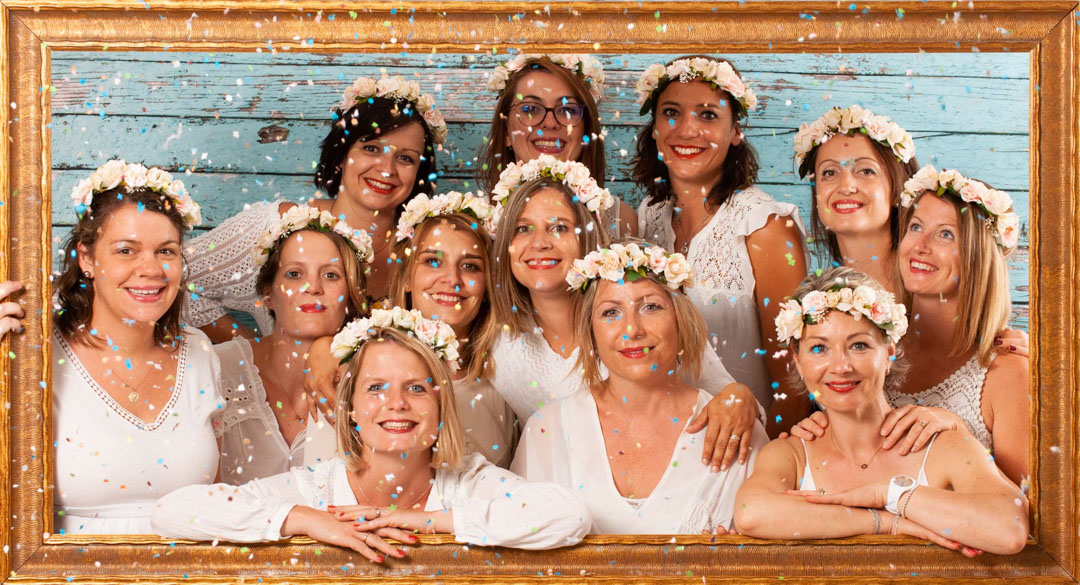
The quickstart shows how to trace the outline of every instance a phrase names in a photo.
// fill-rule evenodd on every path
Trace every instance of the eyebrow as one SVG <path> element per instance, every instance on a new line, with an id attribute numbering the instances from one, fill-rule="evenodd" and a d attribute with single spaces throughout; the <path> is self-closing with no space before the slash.
<path id="1" fill-rule="evenodd" d="M 919 216 L 917 210 L 911 217 L 912 220 L 917 220 L 924 224 L 937 226 L 950 227 L 957 230 L 957 225 L 950 222 L 945 222 L 936 224 L 932 224 Z"/>
<path id="2" fill-rule="evenodd" d="M 138 240 L 134 240 L 125 238 L 122 238 L 117 240 L 112 241 L 111 244 L 142 244 Z M 180 245 L 179 241 L 170 239 L 160 243 L 155 246 L 173 245 Z"/>
<path id="3" fill-rule="evenodd" d="M 880 165 L 881 163 L 876 159 L 872 157 L 865 156 L 861 157 L 849 157 L 845 159 L 841 159 L 827 158 L 821 160 L 821 163 L 830 162 L 836 162 L 842 164 L 844 160 L 863 161 L 868 161 L 873 162 Z"/>
<path id="4" fill-rule="evenodd" d="M 556 99 L 560 101 L 565 100 L 568 102 L 570 101 L 579 102 L 578 98 L 572 95 L 558 96 Z M 521 96 L 521 100 L 532 99 L 538 101 L 543 101 L 543 97 L 537 95 L 531 94 Z"/>
<path id="5" fill-rule="evenodd" d="M 419 254 L 427 254 L 444 255 L 447 253 L 443 250 L 429 247 L 419 251 Z M 473 253 L 466 252 L 461 255 L 465 258 L 483 259 L 483 256 Z"/>
<path id="6" fill-rule="evenodd" d="M 698 106 L 718 108 L 721 108 L 720 104 L 708 102 L 697 104 Z M 670 100 L 666 100 L 660 104 L 661 106 L 666 105 L 682 106 L 681 103 Z"/>
<path id="7" fill-rule="evenodd" d="M 849 335 L 846 339 L 846 341 L 850 341 L 854 338 L 861 336 L 869 336 L 872 332 L 857 332 Z M 814 339 L 825 341 L 827 341 L 827 338 L 820 336 L 808 336 L 802 341 L 805 342 Z"/>
<path id="8" fill-rule="evenodd" d="M 541 217 L 541 221 L 548 223 L 552 223 L 552 220 L 556 220 L 568 223 L 573 223 L 577 220 L 564 216 L 554 215 L 552 216 L 546 216 L 542 218 Z M 518 222 L 519 224 L 526 223 L 532 223 L 532 220 L 528 218 L 523 216 L 524 217 L 519 217 Z"/>

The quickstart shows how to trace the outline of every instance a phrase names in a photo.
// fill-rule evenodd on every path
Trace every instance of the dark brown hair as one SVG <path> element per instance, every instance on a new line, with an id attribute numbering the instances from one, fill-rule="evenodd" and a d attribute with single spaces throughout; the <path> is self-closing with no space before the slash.
<path id="1" fill-rule="evenodd" d="M 369 312 L 366 296 L 366 275 L 368 271 L 367 264 L 359 259 L 351 245 L 339 233 L 313 229 L 304 229 L 291 233 L 289 237 L 297 233 L 309 232 L 322 234 L 330 238 L 336 249 L 345 275 L 347 295 L 345 306 L 346 311 L 344 320 L 339 327 L 352 318 L 366 316 Z M 256 279 L 256 290 L 260 296 L 268 297 L 273 283 L 281 264 L 281 250 L 286 239 L 282 237 L 270 252 L 266 262 L 260 269 Z M 271 318 L 275 318 L 273 310 L 268 308 Z M 263 332 L 266 336 L 272 332 Z"/>
<path id="2" fill-rule="evenodd" d="M 588 84 L 582 77 L 545 57 L 527 59 L 523 67 L 508 78 L 504 89 L 497 102 L 488 137 L 480 156 L 480 165 L 477 178 L 485 191 L 493 190 L 507 164 L 518 161 L 507 138 L 507 119 L 516 91 L 516 86 L 522 77 L 534 71 L 546 72 L 563 80 L 574 92 L 575 96 L 585 109 L 583 120 L 584 134 L 589 140 L 584 146 L 579 161 L 589 169 L 591 175 L 600 187 L 604 186 L 606 167 L 603 141 L 600 136 L 601 127 L 597 104 L 590 93 Z"/>
<path id="3" fill-rule="evenodd" d="M 432 132 L 415 105 L 404 107 L 405 102 L 379 97 L 372 97 L 345 110 L 335 109 L 331 115 L 332 123 L 330 131 L 321 144 L 321 152 L 314 178 L 314 184 L 332 198 L 337 196 L 341 183 L 342 169 L 352 146 L 358 141 L 367 142 L 374 140 L 385 134 L 414 122 L 419 123 L 424 131 L 425 140 L 424 149 L 417 171 L 417 179 L 409 196 L 399 207 L 403 209 L 405 204 L 419 193 L 431 194 L 434 190 L 435 150 Z"/>
<path id="4" fill-rule="evenodd" d="M 139 206 L 143 211 L 160 213 L 166 217 L 178 231 L 181 245 L 186 227 L 182 216 L 171 199 L 161 193 L 146 188 L 126 189 L 119 187 L 95 194 L 89 207 L 72 230 L 64 245 L 61 271 L 54 284 L 60 307 L 55 316 L 55 324 L 64 337 L 91 346 L 96 346 L 99 342 L 90 335 L 89 328 L 93 315 L 94 288 L 92 279 L 84 277 L 79 263 L 78 248 L 80 243 L 90 254 L 94 254 L 97 242 L 105 230 L 107 222 L 124 206 Z M 179 291 L 171 306 L 154 324 L 154 341 L 159 344 L 174 342 L 181 330 L 180 314 L 184 298 L 182 281 L 178 285 Z"/>
<path id="5" fill-rule="evenodd" d="M 666 164 L 661 160 L 654 135 L 659 97 L 677 78 L 662 83 L 653 93 L 654 98 L 650 111 L 650 121 L 638 132 L 636 154 L 633 160 L 633 178 L 646 192 L 645 203 L 652 204 L 675 199 Z M 759 168 L 756 152 L 744 134 L 740 144 L 730 147 L 723 163 L 720 179 L 706 196 L 706 208 L 716 209 L 723 205 L 736 191 L 749 188 L 756 182 Z M 733 123 L 737 126 L 748 114 L 743 105 L 731 94 L 713 85 L 726 96 L 724 100 L 731 110 Z M 691 55 L 677 59 L 703 58 L 729 64 L 737 75 L 742 76 L 730 61 L 699 55 Z"/>
<path id="6" fill-rule="evenodd" d="M 898 246 L 900 235 L 900 225 L 898 204 L 904 183 L 920 169 L 914 156 L 906 163 L 902 162 L 893 152 L 891 147 L 866 137 L 872 147 L 877 159 L 886 169 L 890 183 L 890 200 L 891 208 L 889 221 L 891 241 L 891 248 L 894 252 Z M 827 253 L 832 261 L 838 265 L 844 264 L 837 238 L 834 233 L 827 229 L 821 220 L 817 206 L 816 179 L 815 173 L 816 159 L 820 145 L 811 148 L 798 168 L 800 178 L 814 176 L 810 183 L 811 191 L 811 234 L 815 248 L 820 253 Z M 858 130 L 852 130 L 847 136 L 862 135 Z"/>

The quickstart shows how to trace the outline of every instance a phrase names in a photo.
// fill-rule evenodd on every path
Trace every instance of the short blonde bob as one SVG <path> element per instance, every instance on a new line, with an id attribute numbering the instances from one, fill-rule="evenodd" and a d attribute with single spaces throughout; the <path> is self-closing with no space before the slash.
<path id="1" fill-rule="evenodd" d="M 336 429 L 338 454 L 345 462 L 348 469 L 354 472 L 363 470 L 367 465 L 363 454 L 365 450 L 355 423 L 352 419 L 352 405 L 356 390 L 356 383 L 366 349 L 376 343 L 395 343 L 416 353 L 428 368 L 437 390 L 439 410 L 439 423 L 436 441 L 432 447 L 431 467 L 437 469 L 456 469 L 461 465 L 464 449 L 464 438 L 458 414 L 449 368 L 429 347 L 410 334 L 392 327 L 374 329 L 371 339 L 364 340 L 351 358 L 337 388 Z"/>

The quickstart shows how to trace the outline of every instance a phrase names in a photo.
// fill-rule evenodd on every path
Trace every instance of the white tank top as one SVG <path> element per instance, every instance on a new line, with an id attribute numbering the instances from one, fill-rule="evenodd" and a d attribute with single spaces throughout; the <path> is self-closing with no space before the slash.
<path id="1" fill-rule="evenodd" d="M 802 443 L 806 460 L 799 489 L 809 491 L 813 491 L 817 489 L 812 473 L 808 452 L 805 441 L 800 439 Z M 925 472 L 925 468 L 929 453 L 937 434 L 935 434 L 926 447 L 923 461 L 916 478 L 917 485 L 922 486 L 929 486 Z"/>

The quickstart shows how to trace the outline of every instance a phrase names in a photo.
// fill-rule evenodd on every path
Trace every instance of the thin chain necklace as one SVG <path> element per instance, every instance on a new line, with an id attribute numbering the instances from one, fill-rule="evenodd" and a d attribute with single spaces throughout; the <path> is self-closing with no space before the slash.
<path id="1" fill-rule="evenodd" d="M 861 470 L 865 470 L 871 465 L 877 454 L 881 451 L 882 443 L 878 447 L 872 455 L 870 459 L 866 463 L 858 464 Z M 835 440 L 830 433 L 830 438 L 833 445 L 838 454 L 846 460 L 850 461 L 841 451 Z"/>
<path id="2" fill-rule="evenodd" d="M 431 485 L 429 484 L 428 488 L 422 492 L 415 500 L 406 507 L 398 507 L 398 509 L 411 509 L 419 503 L 431 490 Z M 380 506 L 375 505 L 374 501 L 371 497 L 367 495 L 363 488 L 359 477 L 357 477 L 356 486 L 360 491 L 362 495 L 368 503 L 377 508 Z"/>
<path id="3" fill-rule="evenodd" d="M 681 219 L 681 209 L 673 215 L 678 226 L 680 235 L 683 236 L 683 240 L 684 242 L 680 249 L 680 253 L 685 256 L 687 253 L 692 239 L 704 226 L 712 217 L 715 212 L 711 213 L 707 212 L 705 216 L 689 234 L 683 230 L 684 226 Z"/>
<path id="4" fill-rule="evenodd" d="M 114 375 L 117 381 L 123 386 L 129 390 L 127 397 L 129 402 L 133 404 L 139 401 L 140 395 L 138 389 L 148 378 L 154 368 L 152 366 L 148 366 L 146 372 L 136 383 L 132 384 L 125 382 L 114 370 Z"/>

